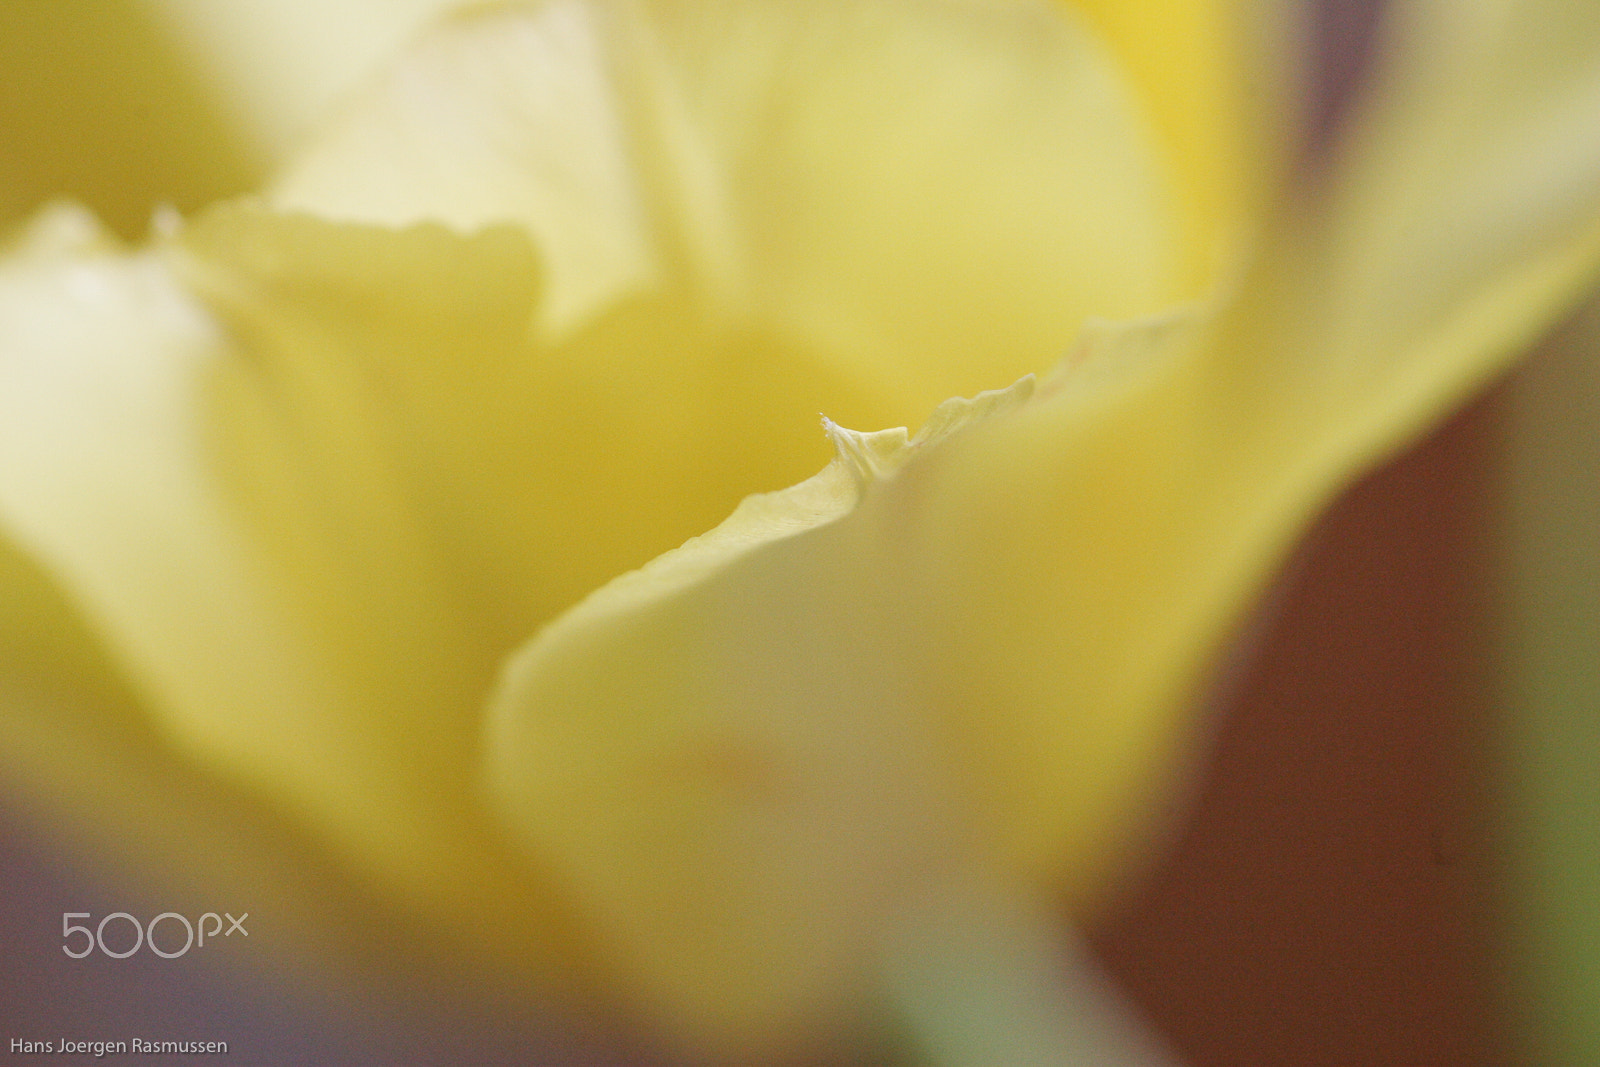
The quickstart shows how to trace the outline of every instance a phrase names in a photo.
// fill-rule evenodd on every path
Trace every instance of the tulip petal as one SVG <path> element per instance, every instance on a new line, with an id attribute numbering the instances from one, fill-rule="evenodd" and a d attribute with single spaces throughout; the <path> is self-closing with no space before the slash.
<path id="1" fill-rule="evenodd" d="M 70 573 L 75 596 L 110 600 L 95 605 L 123 640 L 136 645 L 135 661 L 168 665 L 182 654 L 196 663 L 167 677 L 138 679 L 156 688 L 161 708 L 235 708 L 244 692 L 255 691 L 255 701 L 292 707 L 329 707 L 327 696 L 301 691 L 283 663 L 306 658 L 313 634 L 297 634 L 242 547 L 249 541 L 215 497 L 215 477 L 207 467 L 199 395 L 207 373 L 240 361 L 227 335 L 174 281 L 157 254 L 125 255 L 96 236 L 85 217 L 59 210 L 40 221 L 30 246 L 7 264 L 4 313 L 7 322 L 3 486 L 7 522 L 27 546 Z M 238 675 L 219 691 L 216 675 Z"/>
<path id="2" fill-rule="evenodd" d="M 1102 33 L 1123 64 L 1160 136 L 1189 232 L 1188 263 L 1195 295 L 1204 292 L 1220 267 L 1230 267 L 1240 239 L 1260 222 L 1295 139 L 1289 129 L 1296 103 L 1289 95 L 1304 80 L 1296 50 L 1306 5 L 1294 2 L 1240 3 L 1235 0 L 1148 0 L 1139 4 L 1117 0 L 1061 0 L 1079 11 Z"/>
<path id="3" fill-rule="evenodd" d="M 255 930 L 271 933 L 250 963 L 263 973 L 287 966 L 294 989 L 308 995 L 337 994 L 346 966 L 383 941 L 374 936 L 395 913 L 366 894 L 332 858 L 282 815 L 172 750 L 77 611 L 36 565 L 10 545 L 0 541 L 0 707 L 0 808 L 25 824 L 64 865 L 81 873 L 84 883 L 116 887 L 123 907 L 150 915 L 169 908 L 191 916 L 226 907 L 256 915 Z M 335 943 L 347 948 L 338 965 L 320 957 Z M 318 965 L 306 967 L 308 953 Z"/>
<path id="4" fill-rule="evenodd" d="M 829 409 L 849 424 L 882 426 L 918 420 L 947 396 L 971 393 L 1052 364 L 1086 316 L 1143 314 L 1180 295 L 1184 240 L 1154 136 L 1104 44 L 1067 8 L 1041 3 L 637 3 L 550 0 L 535 5 L 480 8 L 441 26 L 285 176 L 271 196 L 279 207 L 391 225 L 433 218 L 464 230 L 508 219 L 527 225 L 548 259 L 550 290 L 543 321 L 558 332 L 616 293 L 646 283 L 687 290 L 709 316 L 762 322 L 793 346 L 818 353 L 877 404 L 868 410 Z"/>
<path id="5" fill-rule="evenodd" d="M 840 455 L 821 474 L 786 491 L 750 498 L 719 528 L 600 590 L 545 631 L 511 662 L 492 713 L 489 766 L 492 794 L 537 866 L 551 865 L 585 907 L 620 982 L 692 1047 L 760 1048 L 854 1013 L 862 997 L 860 960 L 891 907 L 919 878 L 968 848 L 941 755 L 932 744 L 913 664 L 918 635 L 876 601 L 894 583 L 849 552 L 824 548 L 857 515 L 856 499 L 915 458 L 1024 403 L 1033 383 L 1026 378 L 1011 389 L 945 405 L 925 432 L 908 441 L 903 430 L 863 436 L 829 425 Z M 802 575 L 821 555 L 842 565 Z M 802 544 L 799 567 L 774 563 Z"/>
<path id="6" fill-rule="evenodd" d="M 1319 301 L 1332 309 L 1327 359 L 1352 387 L 1371 389 L 1373 377 L 1392 373 L 1395 345 L 1432 349 L 1405 366 L 1411 381 L 1391 387 L 1396 399 L 1416 411 L 1411 420 L 1387 411 L 1396 435 L 1410 430 L 1503 366 L 1507 355 L 1536 339 L 1554 309 L 1571 300 L 1600 241 L 1600 123 L 1600 8 L 1554 0 L 1475 0 L 1465 3 L 1414 0 L 1396 5 L 1378 74 L 1363 107 L 1356 109 L 1339 152 L 1323 240 Z M 1438 395 L 1429 402 L 1417 395 L 1430 389 Z"/>
<path id="7" fill-rule="evenodd" d="M 578 886 L 609 951 L 643 1000 L 682 1024 L 726 1036 L 813 1014 L 828 992 L 850 987 L 846 959 L 915 886 L 977 861 L 1026 879 L 1052 878 L 1082 907 L 1120 864 L 1195 730 L 1189 711 L 1211 653 L 1310 518 L 1342 486 L 1502 365 L 1585 287 L 1600 259 L 1600 159 L 1591 159 L 1589 84 L 1600 41 L 1595 34 L 1549 93 L 1541 73 L 1487 49 L 1466 51 L 1428 91 L 1396 98 L 1422 144 L 1471 127 L 1439 94 L 1475 73 L 1523 91 L 1517 120 L 1494 125 L 1506 149 L 1542 146 L 1541 165 L 1507 164 L 1498 144 L 1477 142 L 1472 158 L 1408 159 L 1446 204 L 1481 201 L 1505 210 L 1452 217 L 1396 215 L 1359 194 L 1371 182 L 1409 188 L 1410 172 L 1353 151 L 1329 198 L 1284 212 L 1278 237 L 1232 297 L 1212 309 L 1087 331 L 1077 353 L 1016 410 L 973 426 L 873 481 L 847 515 L 740 553 L 610 615 L 607 591 L 542 633 L 516 661 L 499 699 L 489 744 L 492 791 L 531 862 Z"/>
<path id="8" fill-rule="evenodd" d="M 709 567 L 701 554 L 668 557 L 608 587 L 543 632 L 513 663 L 495 707 L 489 745 L 491 790 L 532 863 L 570 883 L 637 998 L 702 1041 L 741 1043 L 767 1028 L 779 1034 L 840 1009 L 857 989 L 862 948 L 913 892 L 955 870 L 993 864 L 1032 877 L 1067 866 L 1079 896 L 1101 878 L 1111 844 L 1127 837 L 1130 802 L 1180 743 L 1181 699 L 1219 625 L 1218 586 L 1229 610 L 1261 566 L 1258 521 L 1260 472 L 1246 464 L 1221 474 L 1211 469 L 1212 396 L 1201 388 L 1196 322 L 1185 318 L 1095 332 L 1074 361 L 1027 403 L 996 412 L 888 467 L 846 515 L 754 546 L 741 537 Z M 660 581 L 690 561 L 690 582 Z"/>
<path id="9" fill-rule="evenodd" d="M 670 293 L 636 295 L 553 342 L 533 327 L 540 275 L 523 233 L 506 227 L 463 239 L 434 226 L 399 232 L 323 221 L 242 205 L 216 209 L 183 236 L 181 269 L 263 371 L 236 396 L 215 391 L 217 441 L 239 491 L 254 494 L 252 521 L 266 528 L 304 529 L 282 546 L 348 543 L 375 526 L 419 539 L 406 566 L 348 560 L 339 568 L 285 554 L 287 575 L 343 569 L 353 590 L 366 581 L 394 597 L 416 599 L 421 587 L 409 575 L 442 568 L 460 612 L 473 615 L 483 685 L 500 655 L 601 584 L 715 524 L 752 487 L 785 485 L 815 470 L 828 451 L 814 420 L 831 399 L 850 405 L 857 395 L 816 359 L 755 328 L 709 320 Z M 330 470 L 340 463 L 359 464 L 303 501 L 250 486 L 282 480 L 332 481 Z M 265 419 L 301 422 L 288 445 L 254 438 L 249 428 Z"/>
<path id="10" fill-rule="evenodd" d="M 326 118 L 331 105 L 354 87 L 431 17 L 460 0 L 285 0 L 269 3 L 215 3 L 208 0 L 142 0 L 142 4 L 187 54 L 190 68 L 206 77 L 211 96 L 231 111 L 235 126 L 263 159 L 278 163 L 300 146 Z"/>
<path id="11" fill-rule="evenodd" d="M 1600 95 L 1600 10 L 1549 2 L 1492 6 L 1511 35 L 1467 33 L 1455 23 L 1471 6 L 1432 4 L 1419 37 L 1439 51 L 1389 44 L 1389 65 L 1367 111 L 1369 127 L 1357 120 L 1325 199 L 1286 208 L 1274 238 L 1215 321 L 1146 334 L 1126 329 L 1084 344 L 1109 351 L 1044 384 L 1034 408 L 953 450 L 939 481 L 951 504 L 944 512 L 919 497 L 919 519 L 939 528 L 944 562 L 923 561 L 917 571 L 947 589 L 1012 589 L 1017 597 L 962 613 L 973 663 L 1047 664 L 1071 683 L 995 667 L 972 671 L 969 704 L 1014 709 L 1020 726 L 1011 738 L 990 719 L 972 717 L 958 741 L 986 770 L 1009 829 L 1011 860 L 1035 871 L 1065 864 L 1077 882 L 1102 851 L 1093 838 L 1136 809 L 1137 773 L 1117 784 L 1124 769 L 1159 764 L 1183 736 L 1181 708 L 1221 635 L 1312 515 L 1362 470 L 1402 445 L 1505 366 L 1593 284 L 1600 258 Z M 1098 386 L 1088 368 L 1130 365 Z M 1553 31 L 1535 31 L 1545 7 Z M 1561 42 L 1549 65 L 1537 58 Z M 1495 111 L 1475 110 L 1491 94 Z"/>
<path id="12" fill-rule="evenodd" d="M 464 239 L 436 227 L 396 232 L 283 216 L 248 204 L 219 208 L 144 254 L 123 253 L 70 210 L 47 215 L 30 245 L 6 262 L 0 306 L 12 328 L 0 349 L 5 416 L 0 434 L 0 521 L 70 594 L 130 678 L 158 730 L 181 751 L 224 778 L 271 797 L 361 872 L 393 886 L 406 901 L 529 965 L 559 911 L 524 875 L 509 869 L 476 799 L 477 718 L 498 661 L 529 632 L 607 580 L 711 524 L 747 486 L 811 467 L 825 447 L 813 412 L 850 390 L 798 358 L 752 373 L 777 344 L 703 321 L 665 296 L 627 302 L 552 347 L 532 327 L 539 277 L 525 236 L 506 227 Z M 764 425 L 774 411 L 810 431 L 772 440 Z M 465 888 L 449 872 L 471 868 L 477 875 Z"/>
<path id="13" fill-rule="evenodd" d="M 371 902 L 284 817 L 173 750 L 89 621 L 94 619 L 9 538 L 0 541 L 0 803 L 48 841 L 53 853 L 86 872 L 86 879 L 120 886 L 132 908 L 140 898 L 196 915 L 228 904 L 253 912 L 273 930 L 270 946 L 254 961 L 261 968 L 302 962 L 308 945 L 336 943 L 373 913 Z M 0 275 L 0 306 L 15 312 L 14 300 L 48 299 L 19 275 L 67 267 L 75 310 L 117 299 L 100 258 L 119 254 L 81 215 L 60 209 L 37 222 L 27 265 L 12 260 Z M 12 508 L 26 482 L 29 454 L 12 448 L 60 409 L 31 412 L 22 419 L 8 406 L 0 456 L 0 510 L 9 532 L 38 533 L 32 519 L 60 505 Z M 17 353 L 38 339 L 24 336 L 53 313 L 6 319 L 12 330 L 0 351 L 0 369 L 8 402 L 25 404 L 35 398 Z M 338 981 L 336 968 L 297 974 L 297 984 L 310 992 Z M 121 295 L 137 302 L 139 285 Z"/>
<path id="14" fill-rule="evenodd" d="M 46 213 L 0 270 L 0 316 L 9 326 L 0 346 L 0 522 L 14 542 L 58 585 L 136 694 L 135 715 L 117 698 L 102 717 L 92 688 L 45 694 L 39 716 L 19 710 L 5 751 L 50 753 L 56 787 L 38 793 L 59 810 L 73 810 L 95 790 L 76 795 L 66 738 L 73 736 L 136 782 L 140 751 L 188 761 L 201 775 L 268 800 L 278 818 L 308 828 L 360 877 L 382 879 L 407 907 L 428 908 L 455 935 L 482 947 L 502 942 L 529 950 L 549 912 L 525 907 L 539 890 L 506 866 L 476 807 L 472 771 L 478 698 L 498 649 L 471 649 L 472 628 L 462 623 L 382 464 L 365 450 L 363 422 L 330 443 L 304 408 L 275 408 L 269 368 L 176 280 L 170 245 L 135 255 L 114 246 L 83 213 L 64 208 Z M 286 470 L 270 467 L 310 437 L 319 461 Z M 52 743 L 47 709 L 83 697 L 82 724 L 64 713 Z M 70 662 L 59 641 L 33 659 L 49 677 Z M 330 493 L 360 514 L 340 529 L 341 511 L 317 493 Z M 22 626 L 52 613 L 32 594 Z M 262 455 L 217 450 L 230 443 L 258 447 Z M 500 924 L 491 938 L 479 929 L 489 915 Z M 473 869 L 469 885 L 452 872 Z M 148 797 L 129 814 L 151 811 Z"/>

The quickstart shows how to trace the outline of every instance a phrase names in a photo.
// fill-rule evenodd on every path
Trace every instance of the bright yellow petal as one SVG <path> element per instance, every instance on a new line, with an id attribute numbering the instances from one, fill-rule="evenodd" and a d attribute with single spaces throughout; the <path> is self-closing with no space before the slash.
<path id="1" fill-rule="evenodd" d="M 1188 233 L 1186 263 L 1193 295 L 1204 293 L 1220 267 L 1229 266 L 1246 229 L 1260 223 L 1295 138 L 1289 115 L 1295 102 L 1287 98 L 1302 57 L 1295 56 L 1304 4 L 1239 3 L 1235 0 L 1061 0 L 1080 11 L 1106 38 L 1126 70 L 1161 140 Z"/>
<path id="2" fill-rule="evenodd" d="M 864 426 L 916 422 L 947 396 L 974 392 L 1052 364 L 1086 316 L 1143 314 L 1180 295 L 1184 236 L 1157 145 L 1110 51 L 1069 10 L 1043 3 L 758 3 L 644 4 L 550 0 L 525 7 L 495 6 L 455 18 L 377 85 L 346 122 L 284 176 L 272 195 L 277 206 L 391 224 L 432 218 L 465 229 L 510 219 L 528 225 L 550 265 L 546 324 L 567 328 L 600 302 L 646 282 L 687 292 L 709 317 L 762 325 L 788 344 L 813 351 L 876 403 L 830 405 L 833 417 Z"/>

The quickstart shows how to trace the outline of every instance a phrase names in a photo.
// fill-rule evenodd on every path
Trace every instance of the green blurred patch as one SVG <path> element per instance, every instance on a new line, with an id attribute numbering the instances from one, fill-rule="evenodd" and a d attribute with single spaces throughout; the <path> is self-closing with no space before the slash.
<path id="1" fill-rule="evenodd" d="M 1600 1063 L 1600 303 L 1598 299 L 1574 320 L 1525 371 L 1517 383 L 1510 455 L 1510 614 L 1508 634 L 1511 819 L 1507 835 L 1519 956 L 1530 1054 L 1534 1063 L 1578 1067 Z"/>

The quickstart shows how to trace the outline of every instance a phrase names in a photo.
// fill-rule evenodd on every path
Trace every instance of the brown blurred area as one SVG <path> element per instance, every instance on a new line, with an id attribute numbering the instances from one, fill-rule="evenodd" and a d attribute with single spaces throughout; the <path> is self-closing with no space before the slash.
<path id="1" fill-rule="evenodd" d="M 1096 946 L 1111 972 L 1193 1067 L 1497 1067 L 1515 1062 L 1510 1047 L 1492 819 L 1496 671 L 1492 625 L 1496 464 L 1506 405 L 1503 387 L 1452 420 L 1424 443 L 1355 486 L 1314 529 L 1284 581 L 1281 599 L 1236 695 L 1225 709 L 1195 805 L 1171 852 L 1096 935 Z"/>
<path id="2" fill-rule="evenodd" d="M 1242 674 L 1222 709 L 1194 803 L 1172 848 L 1092 937 L 1103 963 L 1191 1067 L 1498 1067 L 1516 1063 L 1501 864 L 1495 842 L 1501 685 L 1496 618 L 1508 384 L 1503 384 L 1346 492 L 1308 535 L 1285 574 Z M 1315 8 L 1318 49 L 1310 152 L 1325 151 L 1370 61 L 1383 0 L 1325 0 Z"/>

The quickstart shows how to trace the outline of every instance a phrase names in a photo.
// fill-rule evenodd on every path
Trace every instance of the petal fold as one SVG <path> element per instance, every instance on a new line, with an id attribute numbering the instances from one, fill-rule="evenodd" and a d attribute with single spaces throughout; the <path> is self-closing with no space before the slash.
<path id="1" fill-rule="evenodd" d="M 852 953 L 922 886 L 974 867 L 1061 886 L 1077 908 L 1090 905 L 1126 861 L 1196 736 L 1191 711 L 1213 653 L 1310 518 L 1347 483 L 1496 371 L 1591 283 L 1600 253 L 1600 161 L 1592 158 L 1591 76 L 1600 57 L 1600 17 L 1564 9 L 1564 34 L 1579 37 L 1552 82 L 1510 48 L 1457 37 L 1446 57 L 1400 50 L 1377 108 L 1402 117 L 1419 145 L 1457 145 L 1436 160 L 1395 144 L 1400 161 L 1351 141 L 1325 195 L 1287 206 L 1260 260 L 1216 303 L 1141 322 L 1095 325 L 1025 404 L 971 426 L 865 483 L 857 506 L 830 522 L 763 544 L 621 612 L 589 614 L 605 593 L 543 633 L 515 663 L 502 689 L 489 742 L 492 792 L 530 860 L 577 887 L 610 955 L 641 999 L 681 1025 L 726 1036 L 816 1016 L 832 991 L 851 988 Z M 1484 137 L 1448 93 L 1480 77 L 1497 86 L 1508 112 Z M 1502 208 L 1442 216 L 1419 199 L 1425 186 L 1440 203 Z M 1417 213 L 1390 210 L 1384 187 Z"/>
<path id="2" fill-rule="evenodd" d="M 225 108 L 239 134 L 255 149 L 258 157 L 274 165 L 289 157 L 327 118 L 331 105 L 344 96 L 429 19 L 461 0 L 282 0 L 272 3 L 212 3 L 205 0 L 140 0 L 151 16 L 186 54 L 191 72 L 202 77 L 218 108 Z"/>
<path id="3" fill-rule="evenodd" d="M 1116 0 L 1060 0 L 1077 10 L 1104 36 L 1125 69 L 1159 138 L 1174 177 L 1173 194 L 1185 219 L 1186 263 L 1192 295 L 1204 294 L 1220 269 L 1234 266 L 1241 241 L 1250 239 L 1262 220 L 1298 138 L 1295 113 L 1303 102 L 1293 96 L 1305 80 L 1304 31 L 1310 5 L 1293 0 L 1241 3 L 1236 0 L 1148 0 L 1139 4 Z"/>
<path id="4" fill-rule="evenodd" d="M 1183 276 L 1183 222 L 1156 136 L 1108 46 L 1069 6 L 1038 2 L 826 3 L 668 3 L 548 0 L 475 9 L 444 24 L 370 91 L 273 189 L 274 204 L 327 216 L 393 224 L 432 219 L 466 230 L 504 220 L 525 224 L 548 259 L 550 294 L 543 322 L 558 333 L 598 305 L 642 284 L 683 291 L 709 317 L 761 323 L 791 347 L 815 353 L 877 404 L 871 410 L 829 410 L 855 426 L 913 424 L 949 395 L 967 395 L 1053 364 L 1085 317 L 1145 314 L 1193 288 Z"/>
<path id="5" fill-rule="evenodd" d="M 1033 383 L 1026 378 L 1007 390 L 945 405 L 924 433 L 909 441 L 903 430 L 866 435 L 829 427 L 840 455 L 821 474 L 786 491 L 749 498 L 716 530 L 611 583 L 549 627 L 511 662 L 492 709 L 487 753 L 490 794 L 512 834 L 539 869 L 550 869 L 584 905 L 606 963 L 664 1027 L 697 1048 L 767 1048 L 788 1036 L 825 1030 L 858 1011 L 865 979 L 863 947 L 918 876 L 968 848 L 940 753 L 932 742 L 907 649 L 919 646 L 915 625 L 875 599 L 900 587 L 892 553 L 882 574 L 848 551 L 830 552 L 836 528 L 926 449 L 937 448 L 1024 403 Z M 814 573 L 823 558 L 840 564 Z"/>
<path id="6" fill-rule="evenodd" d="M 1411 362 L 1417 390 L 1425 376 L 1475 385 L 1546 327 L 1551 312 L 1583 288 L 1600 234 L 1596 189 L 1600 174 L 1600 9 L 1552 0 L 1475 0 L 1459 4 L 1412 0 L 1396 4 L 1369 96 L 1352 116 L 1338 153 L 1324 237 L 1322 302 L 1338 310 L 1329 358 L 1348 364 L 1351 381 L 1384 364 L 1396 342 L 1435 352 Z M 1476 347 L 1483 362 L 1476 374 L 1461 374 L 1454 365 L 1467 347 Z"/>
<path id="7" fill-rule="evenodd" d="M 8 723 L 7 758 L 33 751 L 60 767 L 68 737 L 118 772 L 115 782 L 147 781 L 141 759 L 184 768 L 198 806 L 206 807 L 204 780 L 263 799 L 280 823 L 305 829 L 356 877 L 389 885 L 402 908 L 426 910 L 454 938 L 492 955 L 497 941 L 477 929 L 483 915 L 499 913 L 530 959 L 550 911 L 525 906 L 540 890 L 509 868 L 473 797 L 474 721 L 495 651 L 474 648 L 414 518 L 385 493 L 393 486 L 360 437 L 370 424 L 353 422 L 346 438 L 320 441 L 312 409 L 273 389 L 267 355 L 233 332 L 179 281 L 170 244 L 135 254 L 123 250 L 79 210 L 48 211 L 0 269 L 0 316 L 9 326 L 0 344 L 0 524 L 41 574 L 22 625 L 50 614 L 48 589 L 57 587 L 127 687 L 60 689 L 61 642 L 32 657 L 44 685 Z M 99 792 L 74 793 L 75 773 L 62 775 L 57 789 L 27 787 L 37 804 L 68 812 Z M 317 463 L 272 465 L 307 444 L 317 450 Z M 361 515 L 348 525 L 319 493 L 332 493 Z M 55 733 L 43 728 L 62 701 Z M 152 810 L 147 796 L 130 811 Z M 469 884 L 453 872 L 473 869 Z"/>

